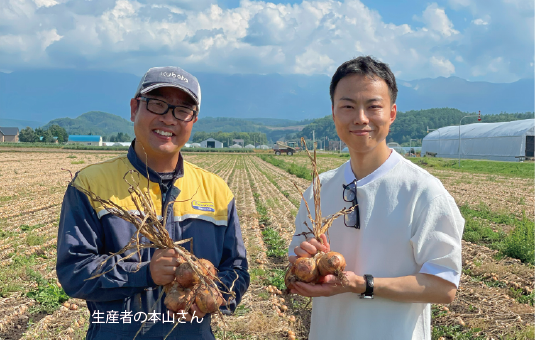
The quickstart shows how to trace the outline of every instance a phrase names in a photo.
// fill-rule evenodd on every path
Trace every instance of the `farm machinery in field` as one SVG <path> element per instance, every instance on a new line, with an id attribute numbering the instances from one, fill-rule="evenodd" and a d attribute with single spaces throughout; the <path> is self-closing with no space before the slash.
<path id="1" fill-rule="evenodd" d="M 299 146 L 298 147 L 297 142 L 288 142 L 286 143 L 279 141 L 274 145 L 273 149 L 275 154 L 275 155 L 279 155 L 284 154 L 290 156 L 297 152 L 301 150 Z"/>

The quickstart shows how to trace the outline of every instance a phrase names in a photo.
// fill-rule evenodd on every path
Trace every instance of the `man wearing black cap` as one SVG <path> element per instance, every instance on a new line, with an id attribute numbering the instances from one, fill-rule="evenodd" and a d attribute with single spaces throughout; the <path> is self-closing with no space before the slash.
<path id="1" fill-rule="evenodd" d="M 142 177 L 140 183 L 150 193 L 157 212 L 166 216 L 166 229 L 174 241 L 193 238 L 193 252 L 197 257 L 210 260 L 219 270 L 218 276 L 228 288 L 232 287 L 236 297 L 220 308 L 223 313 L 232 313 L 248 288 L 249 282 L 248 266 L 233 194 L 222 179 L 183 160 L 180 150 L 189 139 L 201 105 L 201 91 L 197 79 L 182 69 L 174 67 L 152 68 L 144 75 L 130 104 L 136 138 L 132 143 L 127 155 L 87 167 L 76 174 L 73 184 L 129 210 L 136 210 L 123 177 L 129 170 L 136 170 Z M 174 250 L 143 249 L 140 254 L 121 261 L 116 256 L 107 262 L 106 269 L 113 269 L 96 279 L 87 280 L 102 261 L 111 253 L 119 252 L 129 241 L 136 229 L 133 225 L 111 214 L 73 186 L 68 186 L 63 202 L 58 235 L 57 276 L 68 296 L 86 299 L 91 316 L 87 339 L 131 339 L 141 329 L 138 339 L 162 339 L 170 332 L 169 339 L 214 339 L 210 324 L 210 315 L 203 315 L 194 304 L 190 311 L 178 316 L 169 314 L 164 304 L 165 296 L 156 304 L 164 285 L 173 281 L 178 261 Z M 171 332 L 178 317 L 182 320 Z"/>

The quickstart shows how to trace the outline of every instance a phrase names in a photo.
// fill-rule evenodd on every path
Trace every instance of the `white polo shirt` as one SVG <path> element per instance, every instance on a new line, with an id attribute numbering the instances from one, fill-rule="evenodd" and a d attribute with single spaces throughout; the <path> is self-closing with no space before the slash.
<path id="1" fill-rule="evenodd" d="M 359 275 L 370 274 L 377 278 L 391 278 L 423 273 L 432 274 L 458 285 L 461 272 L 461 240 L 465 222 L 454 200 L 438 179 L 392 150 L 391 154 L 387 161 L 371 174 L 357 181 L 357 197 L 360 213 L 360 230 L 345 226 L 343 217 L 338 217 L 328 231 L 331 250 L 342 253 L 347 261 L 346 269 Z M 430 303 L 401 303 L 376 296 L 372 299 L 361 299 L 353 292 L 327 297 L 314 298 L 309 339 L 431 339 L 431 320 Z M 355 178 L 349 161 L 338 168 L 321 174 L 321 213 L 325 217 L 351 205 L 342 199 L 343 185 L 352 182 Z M 308 231 L 304 221 L 311 227 L 303 201 L 296 217 L 296 234 Z M 306 239 L 302 236 L 294 236 L 289 247 L 289 255 L 295 255 L 293 249 Z M 312 188 L 310 187 L 303 193 L 314 217 Z"/>

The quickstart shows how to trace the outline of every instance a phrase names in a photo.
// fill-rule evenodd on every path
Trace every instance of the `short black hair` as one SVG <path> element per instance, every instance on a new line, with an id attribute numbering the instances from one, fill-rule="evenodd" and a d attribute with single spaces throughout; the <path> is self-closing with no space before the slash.
<path id="1" fill-rule="evenodd" d="M 334 105 L 334 94 L 337 85 L 341 79 L 351 74 L 358 74 L 367 76 L 372 78 L 379 77 L 385 81 L 389 89 L 389 93 L 391 101 L 391 105 L 395 103 L 396 101 L 398 89 L 397 88 L 395 77 L 388 65 L 377 60 L 370 56 L 361 56 L 348 61 L 347 61 L 340 65 L 332 77 L 330 85 L 330 96 L 332 104 Z"/>

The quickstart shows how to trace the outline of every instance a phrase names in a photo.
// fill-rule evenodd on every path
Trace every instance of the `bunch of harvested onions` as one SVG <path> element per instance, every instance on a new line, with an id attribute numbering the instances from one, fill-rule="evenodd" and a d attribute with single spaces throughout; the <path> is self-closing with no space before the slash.
<path id="1" fill-rule="evenodd" d="M 312 257 L 300 257 L 292 264 L 290 264 L 285 276 L 285 281 L 286 287 L 290 290 L 295 286 L 292 284 L 298 281 L 308 283 L 318 283 L 325 275 L 336 275 L 344 284 L 346 280 L 343 272 L 345 268 L 346 264 L 344 257 L 338 252 L 332 252 L 325 253 L 320 251 Z M 323 240 L 319 237 L 323 234 L 326 233 L 336 218 L 353 211 L 355 207 L 345 208 L 336 213 L 325 218 L 321 216 L 321 206 L 320 195 L 321 185 L 317 168 L 316 148 L 315 147 L 313 157 L 309 152 L 304 138 L 300 139 L 312 163 L 313 191 L 315 215 L 313 219 L 307 202 L 302 193 L 301 194 L 307 210 L 308 216 L 312 224 L 311 229 L 305 221 L 304 223 L 311 233 L 303 233 L 303 235 L 313 234 L 316 239 L 323 244 Z M 298 191 L 300 189 L 294 184 Z"/>
<path id="2" fill-rule="evenodd" d="M 209 279 L 213 281 L 217 281 L 217 270 L 209 260 L 203 259 L 193 260 L 193 268 L 190 263 L 186 262 L 181 263 L 176 269 L 174 282 L 164 286 L 164 290 L 166 293 L 166 297 L 164 303 L 169 310 L 177 312 L 182 311 L 188 311 L 194 302 L 203 313 L 213 313 L 217 311 L 224 301 L 220 291 L 213 287 L 201 282 L 201 277 L 194 269 L 196 266 L 205 279 Z"/>

